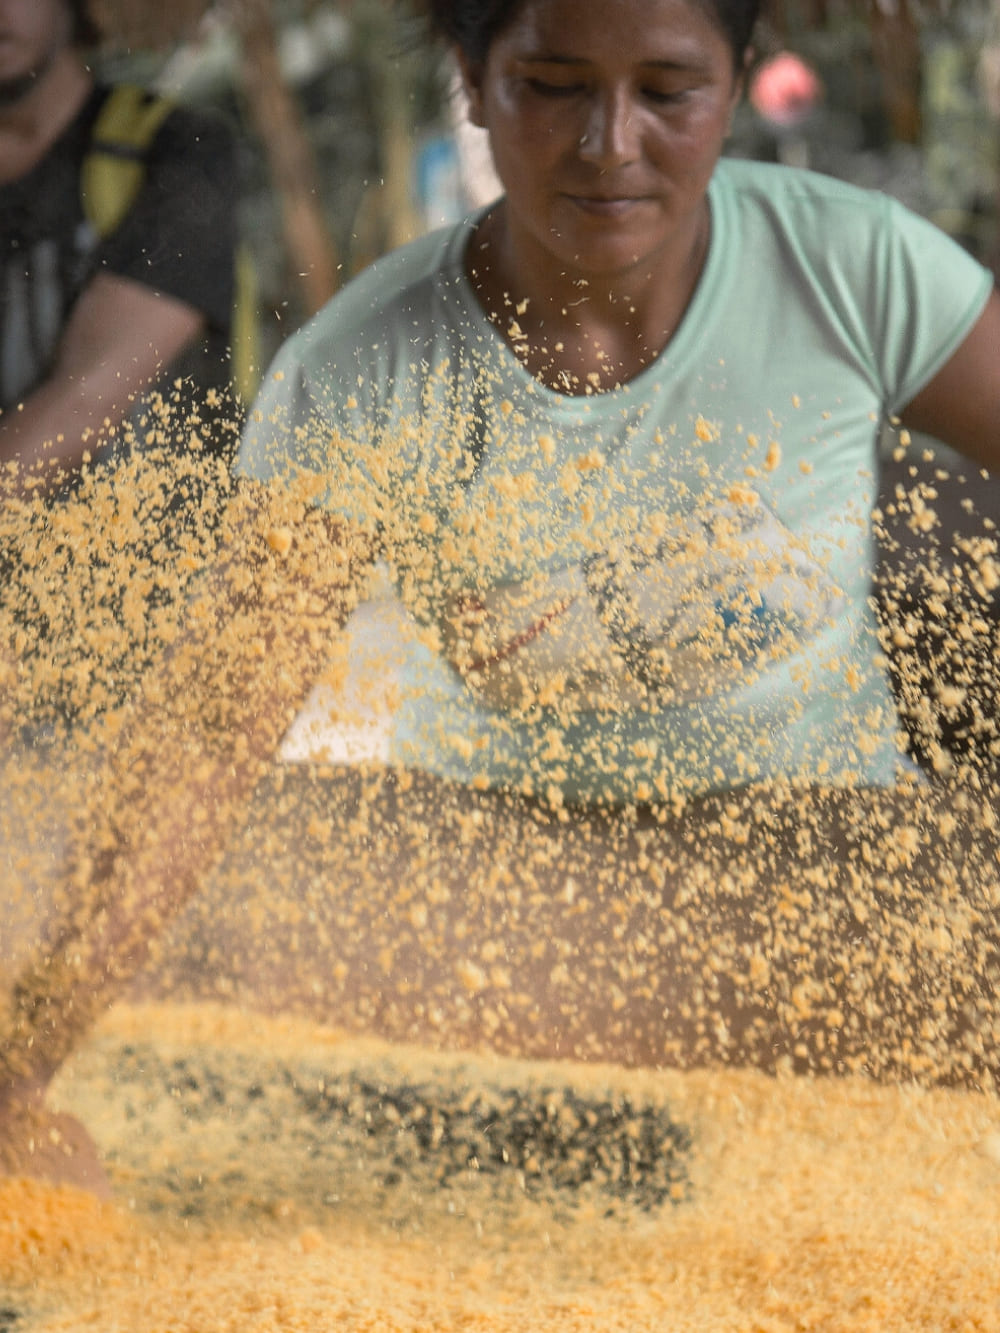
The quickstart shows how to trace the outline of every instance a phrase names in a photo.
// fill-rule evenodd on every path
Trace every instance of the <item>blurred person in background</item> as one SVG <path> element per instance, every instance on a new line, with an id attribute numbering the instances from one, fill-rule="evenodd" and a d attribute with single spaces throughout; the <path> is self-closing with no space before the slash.
<path id="1" fill-rule="evenodd" d="M 85 54 L 101 37 L 83 0 L 0 0 L 0 465 L 17 460 L 23 476 L 42 464 L 49 474 L 75 475 L 86 455 L 114 434 L 136 398 L 152 385 L 190 377 L 192 401 L 204 402 L 229 383 L 228 346 L 233 299 L 236 232 L 234 143 L 225 122 L 130 86 L 109 87 L 96 77 Z"/>

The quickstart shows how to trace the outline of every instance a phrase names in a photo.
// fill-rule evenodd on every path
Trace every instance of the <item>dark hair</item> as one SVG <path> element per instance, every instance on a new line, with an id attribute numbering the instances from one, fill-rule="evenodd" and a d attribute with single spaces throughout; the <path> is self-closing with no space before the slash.
<path id="1" fill-rule="evenodd" d="M 71 37 L 72 44 L 77 47 L 88 47 L 97 45 L 101 40 L 102 32 L 90 13 L 88 0 L 68 0 L 68 6 L 73 22 Z"/>
<path id="2" fill-rule="evenodd" d="M 425 8 L 435 29 L 445 40 L 458 46 L 468 60 L 477 64 L 485 59 L 494 40 L 515 17 L 527 0 L 425 0 Z M 741 69 L 762 5 L 762 0 L 691 0 L 707 11 L 730 43 L 737 67 Z"/>

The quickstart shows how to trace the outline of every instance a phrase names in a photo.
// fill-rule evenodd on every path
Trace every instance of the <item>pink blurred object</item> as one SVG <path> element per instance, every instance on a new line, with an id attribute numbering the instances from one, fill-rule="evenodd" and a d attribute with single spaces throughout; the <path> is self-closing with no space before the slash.
<path id="1" fill-rule="evenodd" d="M 804 120 L 823 95 L 822 83 L 813 69 L 797 56 L 788 52 L 783 52 L 767 60 L 758 68 L 751 81 L 749 96 L 750 103 L 763 118 L 779 128 L 792 128 Z"/>

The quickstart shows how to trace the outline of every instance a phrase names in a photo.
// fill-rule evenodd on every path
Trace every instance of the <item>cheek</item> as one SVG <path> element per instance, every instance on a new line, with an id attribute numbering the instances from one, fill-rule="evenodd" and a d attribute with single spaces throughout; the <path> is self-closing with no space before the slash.
<path id="1" fill-rule="evenodd" d="M 530 146 L 539 149 L 551 149 L 573 139 L 573 126 L 577 124 L 580 113 L 571 101 L 547 100 L 516 87 L 499 89 L 494 95 L 488 107 L 492 125 L 498 134 L 502 134 L 513 146 Z"/>
<path id="2" fill-rule="evenodd" d="M 729 116 L 713 109 L 691 119 L 682 127 L 670 133 L 661 134 L 651 152 L 655 154 L 655 159 L 664 171 L 696 175 L 711 171 L 722 150 L 728 130 Z"/>
<path id="3" fill-rule="evenodd" d="M 571 140 L 566 125 L 554 124 L 551 117 L 537 114 L 527 114 L 522 111 L 513 111 L 506 114 L 501 113 L 489 123 L 491 147 L 497 167 L 506 162 L 521 177 L 543 174 L 565 153 L 567 144 Z"/>

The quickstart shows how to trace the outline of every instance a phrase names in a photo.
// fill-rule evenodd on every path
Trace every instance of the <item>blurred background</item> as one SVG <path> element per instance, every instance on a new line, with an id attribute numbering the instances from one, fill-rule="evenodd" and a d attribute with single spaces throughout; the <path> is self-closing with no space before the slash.
<path id="1" fill-rule="evenodd" d="M 419 18 L 399 0 L 173 0 L 166 6 L 147 0 L 91 0 L 104 40 L 90 58 L 103 77 L 142 81 L 184 102 L 217 108 L 233 123 L 241 146 L 240 215 L 244 240 L 256 271 L 262 361 L 349 277 L 377 255 L 491 197 L 495 190 L 479 132 L 464 128 L 448 58 L 429 44 Z M 1000 154 L 1000 0 L 768 0 L 749 92 L 735 124 L 729 150 L 736 155 L 797 163 L 891 193 L 950 233 L 996 271 L 1000 265 L 997 225 Z"/>

